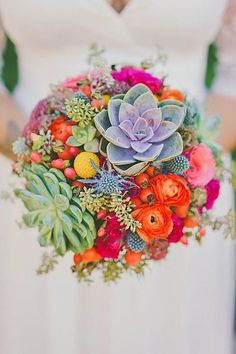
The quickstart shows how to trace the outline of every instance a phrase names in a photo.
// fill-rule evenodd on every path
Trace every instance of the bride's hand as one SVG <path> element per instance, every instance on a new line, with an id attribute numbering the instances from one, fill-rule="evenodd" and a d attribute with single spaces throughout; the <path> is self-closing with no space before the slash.
<path id="1" fill-rule="evenodd" d="M 0 93 L 0 152 L 7 156 L 9 158 L 14 159 L 14 155 L 12 151 L 12 143 L 21 133 L 23 129 L 25 122 L 23 114 L 10 96 L 4 93 Z"/>
<path id="2" fill-rule="evenodd" d="M 213 116 L 213 115 L 221 117 L 221 126 L 220 130 L 219 143 L 223 146 L 225 151 L 232 151 L 236 146 L 236 99 L 225 97 L 216 93 L 212 93 L 209 97 L 207 103 L 207 116 Z"/>

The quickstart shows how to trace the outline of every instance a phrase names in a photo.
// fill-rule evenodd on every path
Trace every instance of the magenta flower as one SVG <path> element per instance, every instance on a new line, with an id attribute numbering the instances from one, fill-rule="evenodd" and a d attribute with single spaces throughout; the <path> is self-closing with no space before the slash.
<path id="1" fill-rule="evenodd" d="M 168 242 L 171 243 L 175 243 L 179 241 L 183 235 L 183 221 L 178 217 L 174 214 L 172 214 L 173 228 L 173 229 L 171 233 L 168 238 Z"/>
<path id="2" fill-rule="evenodd" d="M 121 247 L 121 243 L 122 239 L 126 232 L 126 231 L 122 229 L 122 226 L 113 212 L 108 216 L 105 229 L 106 233 L 107 234 L 103 237 L 98 238 L 96 246 L 98 253 L 104 258 L 108 258 L 115 259 L 118 257 Z"/>
<path id="3" fill-rule="evenodd" d="M 162 80 L 153 76 L 149 73 L 141 69 L 137 69 L 130 67 L 122 67 L 120 72 L 113 72 L 112 75 L 114 79 L 121 82 L 125 82 L 131 85 L 131 86 L 135 86 L 136 84 L 141 83 L 145 84 L 154 94 L 156 93 L 162 88 L 163 84 Z"/>
<path id="4" fill-rule="evenodd" d="M 219 195 L 220 189 L 220 184 L 219 180 L 213 179 L 212 179 L 205 187 L 207 195 L 207 200 L 205 205 L 206 209 L 210 210 L 211 209 L 213 208 L 214 204 L 217 199 Z"/>

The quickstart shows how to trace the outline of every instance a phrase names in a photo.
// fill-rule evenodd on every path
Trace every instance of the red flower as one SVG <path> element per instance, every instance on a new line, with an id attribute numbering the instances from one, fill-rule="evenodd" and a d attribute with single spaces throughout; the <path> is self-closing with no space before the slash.
<path id="1" fill-rule="evenodd" d="M 213 208 L 214 204 L 217 199 L 219 195 L 220 189 L 220 184 L 219 180 L 213 179 L 205 186 L 207 187 L 205 187 L 207 194 L 207 199 L 206 204 L 205 206 L 208 210 Z"/>

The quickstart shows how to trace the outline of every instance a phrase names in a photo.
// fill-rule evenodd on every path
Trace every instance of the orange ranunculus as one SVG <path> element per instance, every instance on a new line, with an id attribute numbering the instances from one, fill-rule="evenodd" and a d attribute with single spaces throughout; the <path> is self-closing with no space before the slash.
<path id="1" fill-rule="evenodd" d="M 160 101 L 167 99 L 173 100 L 177 100 L 183 102 L 184 100 L 184 96 L 181 91 L 174 89 L 170 89 L 169 87 L 165 87 L 162 92 L 161 96 L 159 98 Z"/>
<path id="2" fill-rule="evenodd" d="M 155 204 L 150 206 L 149 205 L 141 206 L 137 209 L 132 212 L 132 216 L 138 221 L 142 224 L 141 228 L 137 228 L 136 231 L 140 238 L 149 244 L 155 239 L 166 239 L 171 232 L 173 227 L 172 216 L 171 218 L 172 213 L 170 209 L 163 205 L 159 204 Z"/>
<path id="3" fill-rule="evenodd" d="M 190 191 L 187 185 L 187 181 L 183 177 L 172 174 L 165 175 L 159 175 L 149 180 L 149 183 L 152 187 L 156 198 L 158 202 L 162 203 L 168 206 L 172 206 L 189 205 L 190 201 Z"/>

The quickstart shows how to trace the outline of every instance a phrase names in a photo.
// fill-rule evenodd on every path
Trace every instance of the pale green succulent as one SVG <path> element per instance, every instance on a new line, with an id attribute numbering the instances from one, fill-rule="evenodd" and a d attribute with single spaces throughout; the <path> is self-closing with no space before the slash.
<path id="1" fill-rule="evenodd" d="M 72 129 L 72 136 L 68 138 L 67 142 L 67 145 L 72 146 L 81 146 L 83 145 L 85 151 L 96 152 L 94 153 L 98 152 L 99 148 L 99 144 L 98 140 L 96 136 L 97 131 L 95 127 L 91 125 L 88 126 L 83 128 L 77 126 L 73 126 Z"/>
<path id="2" fill-rule="evenodd" d="M 20 198 L 29 212 L 22 218 L 28 227 L 38 227 L 40 232 L 38 239 L 40 245 L 43 247 L 54 245 L 55 249 L 58 254 L 63 255 L 70 250 L 79 253 L 83 253 L 85 249 L 92 247 L 96 236 L 96 229 L 93 218 L 89 212 L 85 211 L 78 198 L 72 195 L 72 191 L 70 185 L 66 183 L 63 173 L 55 169 L 47 170 L 44 166 L 36 164 L 32 164 L 30 170 L 25 170 L 23 174 L 26 180 L 26 184 L 25 189 L 15 189 L 16 196 Z"/>

